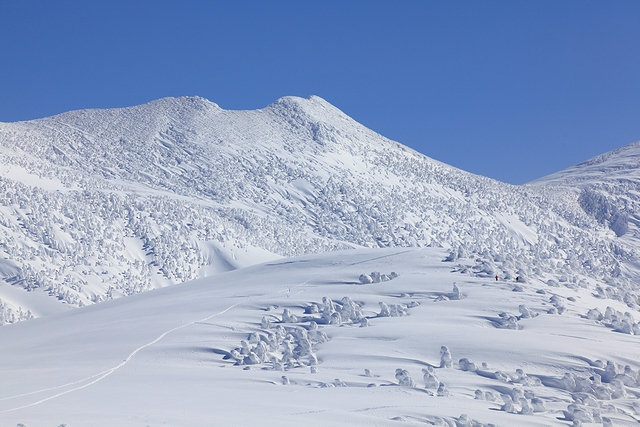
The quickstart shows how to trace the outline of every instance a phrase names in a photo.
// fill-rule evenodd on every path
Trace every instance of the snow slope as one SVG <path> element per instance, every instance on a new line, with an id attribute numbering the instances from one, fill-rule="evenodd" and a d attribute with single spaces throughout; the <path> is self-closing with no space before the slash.
<path id="1" fill-rule="evenodd" d="M 583 183 L 587 182 L 591 183 L 614 182 L 631 182 L 640 180 L 640 141 L 633 143 L 595 157 L 580 163 L 574 166 L 534 181 L 534 183 L 541 184 L 561 183 L 572 184 Z"/>
<path id="2" fill-rule="evenodd" d="M 639 336 L 616 332 L 612 325 L 621 320 L 627 307 L 619 301 L 608 301 L 581 289 L 553 288 L 535 280 L 527 284 L 459 274 L 443 259 L 448 251 L 432 248 L 354 249 L 275 261 L 92 306 L 0 328 L 0 342 L 9 343 L 0 354 L 0 425 L 55 426 L 170 426 L 265 425 L 299 426 L 349 425 L 532 426 L 604 425 L 637 426 L 640 358 Z M 379 272 L 395 279 L 360 285 L 359 275 Z M 323 317 L 335 319 L 341 313 L 340 322 L 323 323 Z M 392 316 L 380 316 L 384 302 Z M 445 345 L 452 363 L 440 356 Z M 594 316 L 594 307 L 604 315 L 599 321 Z M 258 360 L 259 346 L 267 350 Z"/>
<path id="3" fill-rule="evenodd" d="M 640 234 L 638 228 L 640 221 L 640 142 L 636 142 L 593 158 L 577 165 L 535 181 L 531 184 L 551 188 L 562 193 L 573 191 L 578 192 L 578 201 L 583 210 L 602 224 L 608 225 L 622 240 L 631 245 L 637 247 Z"/>
<path id="4" fill-rule="evenodd" d="M 471 259 L 473 265 L 456 267 L 482 277 L 537 279 L 561 287 L 589 289 L 613 300 L 624 300 L 629 307 L 637 308 L 637 224 L 635 214 L 599 198 L 600 192 L 583 192 L 578 185 L 539 185 L 513 186 L 461 171 L 429 158 L 365 128 L 322 99 L 314 96 L 307 99 L 286 97 L 259 111 L 229 111 L 199 97 L 167 98 L 132 108 L 76 111 L 29 122 L 0 123 L 0 276 L 0 323 L 12 323 L 199 278 L 282 257 L 366 247 L 435 247 L 447 249 L 450 261 Z M 624 184 L 616 182 L 610 192 L 627 196 Z"/>

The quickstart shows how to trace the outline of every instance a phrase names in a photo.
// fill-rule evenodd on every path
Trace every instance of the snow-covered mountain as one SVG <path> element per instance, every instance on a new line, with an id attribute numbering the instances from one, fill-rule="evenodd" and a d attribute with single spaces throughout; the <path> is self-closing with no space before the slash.
<path id="1" fill-rule="evenodd" d="M 459 266 L 462 271 L 485 276 L 535 278 L 560 286 L 601 288 L 598 292 L 636 304 L 639 299 L 632 284 L 636 277 L 637 224 L 634 204 L 621 205 L 636 179 L 626 174 L 626 182 L 614 181 L 608 172 L 598 179 L 595 172 L 627 165 L 625 151 L 609 156 L 610 161 L 594 161 L 562 175 L 566 184 L 513 186 L 461 171 L 436 161 L 365 128 L 322 99 L 314 96 L 307 99 L 286 97 L 259 111 L 227 111 L 199 97 L 167 98 L 132 108 L 76 111 L 34 121 L 0 124 L 0 273 L 5 281 L 0 288 L 0 322 L 7 323 L 148 290 L 282 257 L 361 247 L 441 247 L 450 250 L 449 260 L 473 259 L 471 267 Z M 588 188 L 577 184 L 592 175 Z M 622 194 L 611 203 L 609 194 Z"/>
<path id="2" fill-rule="evenodd" d="M 637 286 L 640 212 L 639 142 L 523 186 L 513 186 L 452 168 L 374 133 L 318 97 L 286 97 L 258 111 L 226 111 L 202 98 L 163 99 L 133 108 L 79 111 L 27 122 L 0 124 L 0 324 L 0 385 L 0 426 L 117 426 L 306 425 L 432 425 L 453 427 L 637 425 L 640 414 L 640 291 Z"/>

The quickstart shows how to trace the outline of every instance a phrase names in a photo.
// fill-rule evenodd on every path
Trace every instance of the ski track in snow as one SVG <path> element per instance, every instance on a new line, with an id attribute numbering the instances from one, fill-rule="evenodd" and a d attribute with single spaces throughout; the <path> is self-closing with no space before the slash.
<path id="1" fill-rule="evenodd" d="M 163 333 L 153 340 L 133 350 L 126 359 L 116 366 L 112 368 L 82 379 L 62 385 L 3 398 L 0 401 L 4 401 L 63 388 L 94 379 L 91 382 L 28 404 L 3 410 L 0 410 L 0 413 L 6 413 L 32 407 L 68 394 L 78 391 L 95 384 L 114 373 L 127 364 L 138 353 L 144 349 L 155 344 L 171 333 L 194 324 L 204 322 L 227 312 L 242 303 L 238 302 L 231 305 L 223 310 L 201 319 L 195 320 L 173 328 Z M 267 298 L 284 293 L 289 293 L 291 289 L 298 288 L 305 285 L 311 281 L 328 274 L 329 272 L 317 274 L 302 282 L 292 286 L 287 286 L 277 291 L 252 297 L 242 302 L 251 301 L 261 298 Z M 376 257 L 340 266 L 331 270 L 333 272 L 360 264 L 375 261 L 381 259 L 394 257 L 417 249 L 412 249 L 393 254 Z M 302 293 L 302 290 L 296 294 Z"/>
<path id="2" fill-rule="evenodd" d="M 221 311 L 201 319 L 189 322 L 169 330 L 163 333 L 152 341 L 137 348 L 129 354 L 129 356 L 116 366 L 100 373 L 74 382 L 59 386 L 5 398 L 1 400 L 8 400 L 24 396 L 62 388 L 87 381 L 96 377 L 96 379 L 84 385 L 68 390 L 29 404 L 0 411 L 0 413 L 5 413 L 27 408 L 37 405 L 62 396 L 85 388 L 98 382 L 112 374 L 127 364 L 136 354 L 144 349 L 153 345 L 169 334 L 183 328 L 199 322 L 203 322 L 227 312 L 236 306 L 241 303 L 238 302 Z"/>

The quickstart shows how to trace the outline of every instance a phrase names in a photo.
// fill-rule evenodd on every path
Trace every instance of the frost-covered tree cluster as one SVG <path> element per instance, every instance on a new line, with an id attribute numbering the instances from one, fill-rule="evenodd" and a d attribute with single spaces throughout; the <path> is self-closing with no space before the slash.
<path id="1" fill-rule="evenodd" d="M 272 370 L 287 370 L 301 367 L 310 366 L 314 372 L 319 362 L 317 355 L 317 346 L 328 341 L 329 337 L 325 331 L 325 326 L 347 326 L 366 327 L 370 325 L 370 319 L 382 317 L 400 317 L 408 314 L 408 309 L 418 306 L 418 304 L 393 304 L 379 303 L 381 309 L 379 313 L 364 313 L 363 308 L 364 303 L 353 301 L 350 297 L 346 296 L 338 301 L 323 296 L 322 302 L 313 302 L 306 305 L 300 314 L 295 314 L 288 308 L 284 308 L 281 316 L 272 315 L 263 317 L 258 330 L 250 333 L 247 339 L 241 341 L 240 346 L 230 351 L 226 358 L 234 360 L 236 365 L 255 365 L 269 363 Z"/>
<path id="2" fill-rule="evenodd" d="M 493 374 L 485 361 L 480 368 L 468 359 L 463 357 L 458 363 L 458 369 L 487 378 L 492 378 L 503 384 L 508 384 L 511 388 L 500 386 L 500 399 L 504 402 L 500 404 L 494 391 L 477 389 L 474 394 L 476 400 L 483 400 L 497 403 L 500 410 L 511 414 L 526 415 L 548 412 L 545 402 L 554 403 L 545 397 L 548 393 L 544 388 L 552 388 L 566 395 L 565 400 L 571 402 L 563 412 L 565 420 L 572 421 L 574 426 L 583 423 L 601 423 L 606 426 L 609 419 L 602 414 L 619 412 L 616 406 L 606 402 L 620 399 L 622 404 L 626 403 L 629 399 L 634 402 L 634 408 L 639 405 L 635 402 L 637 390 L 640 386 L 640 373 L 634 370 L 628 365 L 620 366 L 611 361 L 603 362 L 599 360 L 594 361 L 591 368 L 578 372 L 574 371 L 566 372 L 559 377 L 527 375 L 521 368 L 512 373 L 497 371 Z M 433 368 L 423 369 L 426 389 L 437 387 L 438 383 Z M 446 353 L 449 349 L 441 351 L 441 355 Z"/>
<path id="3" fill-rule="evenodd" d="M 128 295 L 151 289 L 159 282 L 177 283 L 197 278 L 199 269 L 208 263 L 201 246 L 204 242 L 215 242 L 221 245 L 234 245 L 237 251 L 242 251 L 244 245 L 261 245 L 265 249 L 285 255 L 297 254 L 296 250 L 309 251 L 316 249 L 330 250 L 342 247 L 312 238 L 301 243 L 308 246 L 304 249 L 292 245 L 295 230 L 282 228 L 267 219 L 256 218 L 253 222 L 243 210 L 230 208 L 212 208 L 157 195 L 142 197 L 99 191 L 85 191 L 51 192 L 5 179 L 0 179 L 0 219 L 1 250 L 5 259 L 9 259 L 19 267 L 4 280 L 30 291 L 40 288 L 67 304 L 80 306 L 123 295 Z"/>
<path id="4" fill-rule="evenodd" d="M 610 328 L 617 332 L 619 332 L 627 334 L 640 335 L 640 323 L 635 322 L 633 314 L 630 312 L 625 312 L 623 313 L 609 306 L 606 309 L 604 314 L 597 308 L 591 309 L 587 312 L 586 317 L 602 325 Z"/>
<path id="5" fill-rule="evenodd" d="M 396 272 L 392 272 L 388 275 L 375 271 L 369 274 L 364 273 L 359 276 L 359 282 L 362 284 L 367 284 L 384 282 L 392 280 L 398 276 Z"/>
<path id="6" fill-rule="evenodd" d="M 0 326 L 7 324 L 13 323 L 24 320 L 28 320 L 34 318 L 30 310 L 23 312 L 22 308 L 14 309 L 6 303 L 0 298 Z"/>
<path id="7" fill-rule="evenodd" d="M 12 265 L 0 271 L 7 282 L 31 291 L 41 289 L 68 305 L 81 306 L 207 275 L 207 267 L 221 262 L 231 269 L 243 256 L 250 262 L 250 249 L 255 248 L 283 257 L 358 247 L 434 246 L 449 249 L 448 260 L 462 273 L 489 277 L 533 279 L 568 287 L 609 286 L 634 304 L 639 302 L 629 267 L 637 258 L 635 242 L 637 235 L 633 213 L 638 210 L 637 181 L 609 187 L 582 182 L 579 188 L 567 184 L 512 186 L 464 172 L 433 160 L 366 129 L 318 97 L 282 99 L 264 109 L 253 111 L 226 111 L 203 98 L 164 99 L 127 109 L 77 111 L 35 121 L 0 124 L 0 255 Z M 375 278 L 365 274 L 359 279 L 365 283 Z"/>

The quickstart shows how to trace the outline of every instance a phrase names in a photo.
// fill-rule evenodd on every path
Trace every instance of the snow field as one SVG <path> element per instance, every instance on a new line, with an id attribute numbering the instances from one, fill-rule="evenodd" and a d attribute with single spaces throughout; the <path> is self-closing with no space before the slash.
<path id="1" fill-rule="evenodd" d="M 636 375 L 640 365 L 637 336 L 615 332 L 586 317 L 589 308 L 609 303 L 582 289 L 554 288 L 535 280 L 522 285 L 522 292 L 513 292 L 513 282 L 477 278 L 451 271 L 452 264 L 444 261 L 447 251 L 428 249 L 354 250 L 276 261 L 40 319 L 0 328 L 0 341 L 12 343 L 12 352 L 0 352 L 0 381 L 6 385 L 0 397 L 0 425 L 48 426 L 61 424 L 106 426 L 248 424 L 259 418 L 282 425 L 425 425 L 567 426 L 577 424 L 605 425 L 607 417 L 616 425 L 633 425 L 640 387 L 632 381 L 622 385 L 624 395 L 603 399 L 573 385 L 607 371 L 607 362 L 622 374 L 626 364 Z M 318 365 L 294 363 L 274 371 L 272 363 L 242 364 L 226 355 L 244 340 L 250 345 L 252 333 L 263 333 L 262 317 L 272 318 L 270 329 L 310 327 L 303 311 L 313 303 L 321 305 L 323 296 L 333 300 L 334 310 L 344 297 L 359 305 L 370 326 L 351 321 L 317 326 L 330 340 L 313 345 Z M 396 271 L 399 277 L 389 281 L 360 285 L 361 271 Z M 501 312 L 520 317 L 523 303 L 535 316 L 517 319 L 518 329 L 496 327 Z M 412 305 L 402 317 L 378 317 L 380 303 Z M 566 307 L 562 314 L 548 314 L 554 294 Z M 614 390 L 617 379 L 601 375 L 602 385 Z M 424 388 L 427 372 L 437 379 L 438 387 Z M 299 322 L 281 323 L 286 308 Z M 451 368 L 439 367 L 448 360 L 444 345 L 451 356 Z"/>

